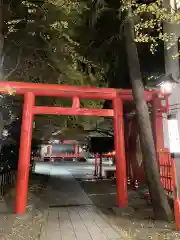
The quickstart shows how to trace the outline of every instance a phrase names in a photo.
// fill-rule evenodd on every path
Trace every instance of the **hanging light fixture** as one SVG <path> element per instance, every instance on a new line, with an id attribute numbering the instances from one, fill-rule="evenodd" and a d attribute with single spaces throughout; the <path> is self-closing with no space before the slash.
<path id="1" fill-rule="evenodd" d="M 165 75 L 164 74 L 159 76 L 154 77 L 152 76 L 148 78 L 148 83 L 146 87 L 149 89 L 159 89 L 162 94 L 163 95 L 167 94 L 167 95 L 171 94 L 173 90 L 179 82 L 179 79 L 173 79 L 175 78 L 171 75 L 173 74 Z"/>
<path id="2" fill-rule="evenodd" d="M 162 94 L 168 94 L 168 95 L 172 93 L 173 90 L 179 82 L 178 80 L 174 79 L 175 78 L 171 75 L 173 74 L 168 74 L 170 75 L 165 75 L 161 76 L 158 80 L 157 87 L 159 87 Z"/>

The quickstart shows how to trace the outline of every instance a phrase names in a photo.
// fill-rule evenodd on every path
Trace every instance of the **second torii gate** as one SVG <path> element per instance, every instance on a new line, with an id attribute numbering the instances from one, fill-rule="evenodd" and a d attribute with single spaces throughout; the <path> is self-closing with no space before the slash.
<path id="1" fill-rule="evenodd" d="M 114 123 L 114 138 L 116 157 L 116 169 L 117 191 L 117 197 L 118 207 L 123 208 L 128 206 L 126 168 L 125 147 L 124 140 L 123 105 L 123 101 L 132 101 L 132 92 L 129 90 L 89 87 L 48 84 L 23 83 L 21 82 L 0 82 L 0 93 L 8 93 L 9 89 L 13 89 L 15 93 L 24 95 L 24 101 L 22 121 L 21 132 L 19 156 L 16 193 L 15 213 L 20 214 L 25 213 L 26 209 L 27 197 L 28 191 L 29 171 L 31 150 L 32 128 L 33 118 L 35 114 L 71 115 L 98 116 L 113 117 Z M 53 96 L 67 98 L 72 98 L 72 107 L 60 107 L 38 106 L 35 105 L 35 96 Z M 112 100 L 113 109 L 103 109 L 81 108 L 80 105 L 80 99 L 93 99 Z M 147 101 L 151 100 L 152 96 L 155 92 L 151 91 L 145 91 L 145 96 Z"/>

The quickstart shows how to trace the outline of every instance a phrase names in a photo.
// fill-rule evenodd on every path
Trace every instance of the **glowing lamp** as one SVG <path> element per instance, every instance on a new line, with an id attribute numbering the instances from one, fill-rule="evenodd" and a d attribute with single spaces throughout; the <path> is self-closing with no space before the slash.
<path id="1" fill-rule="evenodd" d="M 169 81 L 164 81 L 166 82 L 163 82 L 159 84 L 160 88 L 160 90 L 162 93 L 163 94 L 171 94 L 176 85 L 176 84 Z"/>
<path id="2" fill-rule="evenodd" d="M 172 75 L 173 74 L 165 75 L 164 74 L 162 75 L 157 77 L 153 76 L 149 77 L 148 80 L 149 80 L 146 87 L 149 89 L 159 89 L 162 95 L 169 95 L 171 94 L 173 90 L 179 82 L 179 79 L 175 79 Z"/>
<path id="3" fill-rule="evenodd" d="M 167 95 L 171 94 L 174 88 L 176 87 L 177 83 L 179 83 L 179 81 L 174 79 L 175 78 L 171 75 L 173 74 L 168 74 L 170 75 L 164 75 L 159 78 L 157 85 L 159 87 L 162 94 L 167 94 Z"/>
<path id="4" fill-rule="evenodd" d="M 175 115 L 169 115 L 168 118 L 168 128 L 169 140 L 169 144 L 170 152 L 173 153 L 180 153 L 180 140 L 179 133 L 178 120 L 177 120 Z"/>

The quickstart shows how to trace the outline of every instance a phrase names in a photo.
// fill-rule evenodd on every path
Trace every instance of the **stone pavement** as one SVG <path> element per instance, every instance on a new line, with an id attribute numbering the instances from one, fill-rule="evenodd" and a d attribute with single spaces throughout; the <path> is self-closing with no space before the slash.
<path id="1" fill-rule="evenodd" d="M 42 198 L 44 201 L 44 205 L 49 204 L 49 209 L 47 213 L 47 219 L 46 223 L 41 230 L 40 240 L 45 240 L 55 239 L 68 240 L 75 240 L 73 239 L 82 240 L 100 240 L 98 239 L 107 240 L 113 239 L 120 240 L 124 240 L 123 235 L 120 230 L 120 228 L 117 232 L 117 226 L 111 225 L 104 219 L 99 209 L 96 208 L 91 200 L 83 190 L 77 181 L 73 178 L 71 174 L 66 170 L 61 177 L 55 177 L 50 180 L 47 190 Z"/>
<path id="2" fill-rule="evenodd" d="M 106 222 L 101 215 L 97 209 L 93 207 L 72 207 L 66 208 L 62 208 L 57 210 L 56 209 L 52 209 L 48 212 L 47 221 L 41 230 L 40 240 L 45 240 L 55 239 L 68 240 L 75 240 L 73 239 L 82 240 L 98 240 L 103 239 L 101 240 L 119 239 L 123 240 L 126 238 L 123 238 L 120 229 L 117 230 L 117 226 L 113 226 Z"/>
<path id="3" fill-rule="evenodd" d="M 149 239 L 158 240 L 180 240 L 180 234 L 172 230 L 173 226 L 163 223 L 157 223 L 147 219 L 147 211 L 142 216 L 142 202 L 137 209 L 137 203 L 135 203 L 136 209 L 132 207 L 128 210 L 122 210 L 116 214 L 113 208 L 116 202 L 115 187 L 111 183 L 105 182 L 80 182 L 76 181 L 68 170 L 61 167 L 61 174 L 58 170 L 58 165 L 53 168 L 49 169 L 51 177 L 34 176 L 30 182 L 27 209 L 27 214 L 20 216 L 12 214 L 14 204 L 13 200 L 15 196 L 15 190 L 11 191 L 5 198 L 5 203 L 1 202 L 0 208 L 0 240 L 70 240 L 140 240 L 145 240 Z M 130 204 L 137 201 L 132 194 L 128 196 Z"/>
<path id="4" fill-rule="evenodd" d="M 42 240 L 102 240 L 124 240 L 125 234 L 116 225 L 108 223 L 99 209 L 93 205 L 91 200 L 83 190 L 79 184 L 68 171 L 64 171 L 61 176 L 52 176 L 44 187 L 38 186 L 38 182 L 33 185 L 30 185 L 28 203 L 27 209 L 28 213 L 24 216 L 18 216 L 11 214 L 0 214 L 0 222 L 1 226 L 0 233 L 0 239 L 17 240 L 25 239 Z M 12 190 L 11 196 L 6 197 L 8 208 L 12 210 L 13 204 L 12 200 L 11 200 L 15 193 Z"/>

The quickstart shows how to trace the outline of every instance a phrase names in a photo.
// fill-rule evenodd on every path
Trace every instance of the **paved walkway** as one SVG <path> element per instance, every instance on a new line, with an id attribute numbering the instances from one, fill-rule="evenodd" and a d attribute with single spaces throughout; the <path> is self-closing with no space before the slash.
<path id="1" fill-rule="evenodd" d="M 166 240 L 164 239 L 176 240 L 180 240 L 180 234 L 172 231 L 172 226 L 162 223 L 155 223 L 154 221 L 144 220 L 144 215 L 147 219 L 147 213 L 138 217 L 138 209 L 136 204 L 136 210 L 131 212 L 121 211 L 115 214 L 112 207 L 115 203 L 115 188 L 110 184 L 102 182 L 88 182 L 80 183 L 74 179 L 69 170 L 60 166 L 60 170 L 56 165 L 48 169 L 51 178 L 47 178 L 42 175 L 33 177 L 30 183 L 27 210 L 27 214 L 20 216 L 12 214 L 14 204 L 13 200 L 15 196 L 15 190 L 11 191 L 5 198 L 6 202 L 0 204 L 0 240 L 144 240 L 148 239 L 159 240 Z M 129 197 L 130 202 L 135 202 L 136 200 L 131 194 Z"/>
<path id="2" fill-rule="evenodd" d="M 45 240 L 55 239 L 70 240 L 75 240 L 73 239 L 82 240 L 98 240 L 103 239 L 101 240 L 116 239 L 124 239 L 118 231 L 112 226 L 107 223 L 96 209 L 92 207 L 87 208 L 79 207 L 74 207 L 70 208 L 62 208 L 57 210 L 55 209 L 48 211 L 47 221 L 41 230 L 40 239 Z"/>
<path id="3" fill-rule="evenodd" d="M 64 169 L 60 175 L 56 177 L 56 172 L 53 168 L 49 171 L 52 176 L 44 186 L 38 183 L 38 178 L 37 183 L 30 185 L 28 203 L 27 209 L 28 213 L 24 216 L 19 217 L 11 214 L 4 215 L 0 215 L 0 223 L 2 228 L 0 228 L 0 239 L 17 240 L 25 239 L 42 240 L 118 240 L 124 240 L 123 234 L 117 226 L 107 222 L 100 210 L 94 206 L 92 201 L 83 190 L 78 182 L 73 177 L 68 170 Z M 8 196 L 7 199 L 8 208 L 12 210 L 13 207 L 12 196 Z M 14 197 L 14 190 L 12 194 Z"/>
<path id="4" fill-rule="evenodd" d="M 49 204 L 49 209 L 47 215 L 47 219 L 46 223 L 41 230 L 40 240 L 45 240 L 58 239 L 65 240 L 75 240 L 73 239 L 82 240 L 102 240 L 119 239 L 123 240 L 121 232 L 116 231 L 117 226 L 113 226 L 106 222 L 101 213 L 93 204 L 93 203 L 81 187 L 67 170 L 64 169 L 63 176 L 57 177 L 52 178 L 49 183 L 47 190 L 43 196 L 44 204 Z"/>

